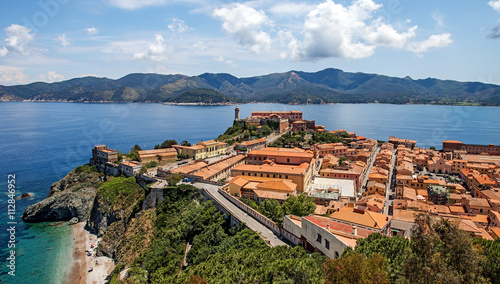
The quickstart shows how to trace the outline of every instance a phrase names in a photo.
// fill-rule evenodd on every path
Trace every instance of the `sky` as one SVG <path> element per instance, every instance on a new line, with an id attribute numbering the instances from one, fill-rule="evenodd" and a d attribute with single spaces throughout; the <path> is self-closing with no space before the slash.
<path id="1" fill-rule="evenodd" d="M 435 78 L 500 84 L 500 0 L 330 0 L 310 1 L 266 0 L 244 1 L 212 0 L 89 0 L 85 1 L 65 0 L 40 0 L 36 1 L 2 1 L 0 24 L 0 85 L 15 85 L 40 81 L 54 82 L 87 76 L 105 77 L 116 79 L 131 73 L 183 74 L 193 76 L 205 73 L 229 73 L 238 77 L 247 77 L 294 70 L 315 72 L 328 68 L 336 68 L 351 72 L 374 73 L 399 77 L 409 76 L 414 79 Z"/>

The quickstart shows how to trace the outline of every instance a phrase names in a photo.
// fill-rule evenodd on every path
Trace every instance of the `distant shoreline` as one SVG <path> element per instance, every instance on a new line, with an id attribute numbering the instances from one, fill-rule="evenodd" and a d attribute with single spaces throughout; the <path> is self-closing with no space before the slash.
<path id="1" fill-rule="evenodd" d="M 287 104 L 272 102 L 255 102 L 233 103 L 182 103 L 160 102 L 128 102 L 106 101 L 77 101 L 55 100 L 25 100 L 21 101 L 17 100 L 18 101 L 0 101 L 0 103 L 8 103 L 12 102 L 23 103 L 27 102 L 38 103 L 70 103 L 93 104 L 157 104 L 179 106 L 225 106 L 253 104 L 274 104 L 288 106 L 324 105 L 334 105 L 339 104 L 360 105 L 409 105 L 440 106 L 475 107 L 500 107 L 500 106 L 495 105 L 463 104 L 424 104 L 408 103 L 404 104 L 386 103 L 375 103 L 371 102 L 357 103 L 333 103 L 311 104 Z"/>

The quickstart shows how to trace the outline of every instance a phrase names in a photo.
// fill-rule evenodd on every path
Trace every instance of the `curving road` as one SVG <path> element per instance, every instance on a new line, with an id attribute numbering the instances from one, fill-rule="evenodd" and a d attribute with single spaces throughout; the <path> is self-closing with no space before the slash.
<path id="1" fill-rule="evenodd" d="M 202 183 L 197 182 L 193 184 L 196 188 L 204 189 L 209 192 L 209 193 L 215 200 L 217 202 L 226 208 L 234 216 L 246 225 L 247 227 L 261 235 L 265 239 L 267 239 L 272 247 L 283 245 L 289 245 L 278 238 L 272 231 L 255 219 L 243 211 L 219 193 L 219 186 L 210 184 Z"/>

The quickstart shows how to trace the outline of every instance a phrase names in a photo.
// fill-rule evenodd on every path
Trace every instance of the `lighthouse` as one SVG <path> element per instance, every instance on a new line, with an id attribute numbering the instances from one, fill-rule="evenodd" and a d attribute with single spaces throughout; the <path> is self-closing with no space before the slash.
<path id="1" fill-rule="evenodd" d="M 235 121 L 239 121 L 240 119 L 240 110 L 238 106 L 235 108 Z"/>

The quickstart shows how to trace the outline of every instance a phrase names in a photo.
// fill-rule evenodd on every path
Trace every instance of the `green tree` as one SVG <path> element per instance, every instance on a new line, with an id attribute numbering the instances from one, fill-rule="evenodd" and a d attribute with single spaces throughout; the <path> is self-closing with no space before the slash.
<path id="1" fill-rule="evenodd" d="M 288 215 L 290 214 L 298 216 L 306 216 L 314 213 L 316 206 L 313 199 L 309 197 L 305 194 L 302 194 L 298 196 L 293 195 L 289 197 L 283 202 L 282 207 L 284 215 Z"/>
<path id="2" fill-rule="evenodd" d="M 419 214 L 415 221 L 417 225 L 412 231 L 411 248 L 411 252 L 405 264 L 406 279 L 414 283 L 486 283 L 485 279 L 482 275 L 481 257 L 473 247 L 471 237 L 464 231 L 459 230 L 456 224 L 449 220 L 441 218 L 437 219 L 429 215 Z"/>
<path id="3" fill-rule="evenodd" d="M 177 183 L 181 181 L 183 178 L 182 174 L 178 173 L 174 174 L 173 174 L 166 178 L 167 183 L 168 181 L 169 186 L 173 186 L 177 185 Z"/>
<path id="4" fill-rule="evenodd" d="M 363 284 L 374 283 L 379 284 L 389 283 L 389 280 L 387 276 L 385 258 L 379 254 L 375 254 L 368 258 L 364 255 L 357 252 L 353 252 L 336 259 L 328 259 L 324 261 L 322 268 L 324 280 L 325 284 Z"/>
<path id="5" fill-rule="evenodd" d="M 496 239 L 493 241 L 480 238 L 474 238 L 473 240 L 476 250 L 483 255 L 482 262 L 483 272 L 483 276 L 493 283 L 500 283 L 500 239 Z"/>
<path id="6" fill-rule="evenodd" d="M 183 141 L 182 141 L 180 145 L 183 146 L 191 146 L 191 142 L 190 144 L 189 142 L 185 140 Z"/>
<path id="7" fill-rule="evenodd" d="M 142 151 L 142 149 L 139 145 L 135 144 L 133 148 L 131 148 L 130 152 L 125 156 L 129 158 L 129 159 L 137 161 L 139 160 L 139 156 L 138 151 Z"/>
<path id="8" fill-rule="evenodd" d="M 174 145 L 177 145 L 178 144 L 176 140 L 166 140 L 158 147 L 161 149 L 170 148 Z"/>
<path id="9" fill-rule="evenodd" d="M 123 160 L 123 153 L 121 151 L 117 150 L 117 156 L 118 162 L 122 162 Z"/>
<path id="10" fill-rule="evenodd" d="M 159 163 L 160 165 L 163 158 L 160 154 L 157 154 L 156 157 L 158 161 L 158 165 Z"/>
<path id="11" fill-rule="evenodd" d="M 392 283 L 401 282 L 405 275 L 404 267 L 407 257 L 410 253 L 410 241 L 403 237 L 398 236 L 390 237 L 376 233 L 375 234 L 371 234 L 366 238 L 361 238 L 357 240 L 355 252 L 361 253 L 368 257 L 371 257 L 375 254 L 381 254 L 386 260 L 388 276 Z M 348 253 L 347 250 L 343 253 Z"/>
<path id="12" fill-rule="evenodd" d="M 141 166 L 140 172 L 138 173 L 143 174 L 147 173 L 147 167 L 143 166 L 142 168 Z"/>
<path id="13" fill-rule="evenodd" d="M 282 208 L 277 200 L 273 199 L 267 199 L 265 200 L 259 204 L 258 209 L 259 212 L 270 219 L 276 223 L 278 224 L 276 225 L 282 226 L 283 220 L 283 212 Z"/>
<path id="14" fill-rule="evenodd" d="M 436 150 L 436 147 L 434 146 L 430 146 L 430 148 L 428 149 L 432 150 Z"/>
<path id="15" fill-rule="evenodd" d="M 181 153 L 177 155 L 177 159 L 180 160 L 187 159 L 188 157 L 184 154 Z"/>

